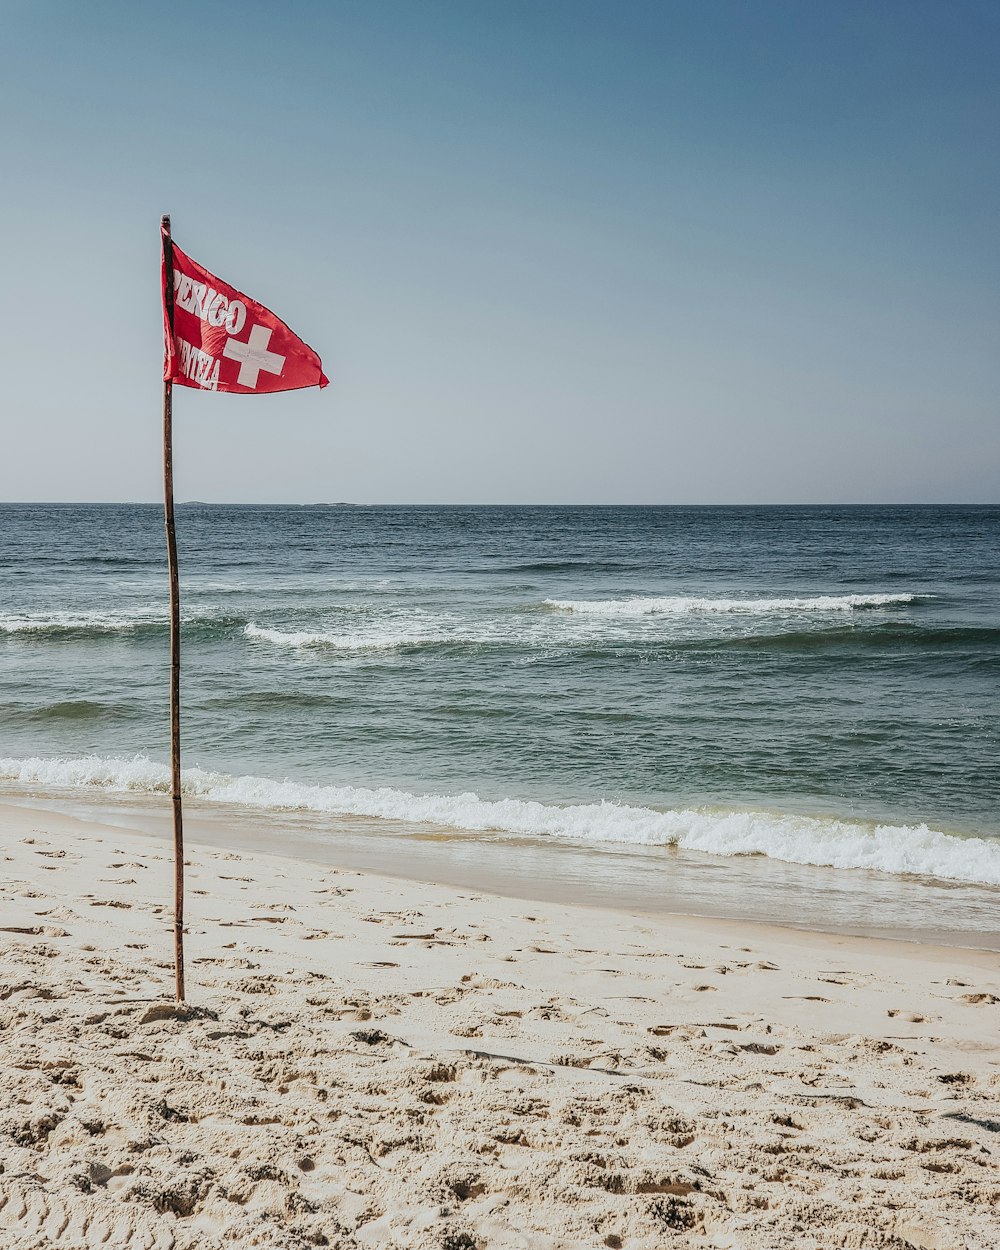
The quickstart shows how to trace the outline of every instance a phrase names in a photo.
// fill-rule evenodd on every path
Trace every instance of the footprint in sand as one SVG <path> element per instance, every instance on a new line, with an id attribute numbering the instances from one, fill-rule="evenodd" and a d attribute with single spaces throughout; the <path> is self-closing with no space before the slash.
<path id="1" fill-rule="evenodd" d="M 28 936 L 66 937 L 70 935 L 65 929 L 52 925 L 43 925 L 41 926 L 0 926 L 0 932 L 6 932 Z"/>

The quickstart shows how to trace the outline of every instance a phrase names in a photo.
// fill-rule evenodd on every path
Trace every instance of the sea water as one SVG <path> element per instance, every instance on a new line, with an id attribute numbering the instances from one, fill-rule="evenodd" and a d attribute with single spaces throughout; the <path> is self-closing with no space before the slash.
<path id="1" fill-rule="evenodd" d="M 476 884 L 478 873 L 511 887 L 545 880 L 618 905 L 732 912 L 876 928 L 998 929 L 1000 891 L 1000 507 L 323 507 L 186 505 L 177 510 L 182 592 L 184 784 L 191 812 L 246 820 L 277 851 L 304 837 L 326 855 Z M 167 779 L 167 587 L 161 510 L 151 505 L 0 505 L 0 790 L 39 801 L 101 800 L 107 809 L 160 812 Z"/>

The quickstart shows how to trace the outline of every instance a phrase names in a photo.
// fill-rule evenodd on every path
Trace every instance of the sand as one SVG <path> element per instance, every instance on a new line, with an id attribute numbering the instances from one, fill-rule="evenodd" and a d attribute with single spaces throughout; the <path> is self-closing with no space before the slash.
<path id="1" fill-rule="evenodd" d="M 396 1247 L 412 1250 L 713 1247 L 754 1250 L 829 1247 L 995 1250 L 1000 1236 L 1000 961 L 996 953 L 816 934 L 733 922 L 633 916 L 591 908 L 530 903 L 240 852 L 191 847 L 189 872 L 188 1007 L 171 1004 L 170 857 L 160 840 L 62 815 L 1 805 L 3 907 L 0 944 L 0 1248 L 93 1247 L 219 1248 Z"/>

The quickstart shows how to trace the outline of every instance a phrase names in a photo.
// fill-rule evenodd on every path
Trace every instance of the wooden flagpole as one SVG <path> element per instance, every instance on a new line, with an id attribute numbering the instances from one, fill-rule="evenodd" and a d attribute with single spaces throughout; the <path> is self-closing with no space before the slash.
<path id="1" fill-rule="evenodd" d="M 175 857 L 174 900 L 175 997 L 179 1003 L 185 999 L 183 936 L 184 916 L 184 863 L 180 747 L 180 594 L 174 510 L 172 442 L 172 381 L 165 380 L 163 386 L 163 455 L 164 507 L 169 577 L 170 619 L 170 699 L 171 793 Z M 173 257 L 169 215 L 162 215 L 161 226 L 165 278 L 164 293 L 167 326 L 172 337 L 174 316 Z"/>

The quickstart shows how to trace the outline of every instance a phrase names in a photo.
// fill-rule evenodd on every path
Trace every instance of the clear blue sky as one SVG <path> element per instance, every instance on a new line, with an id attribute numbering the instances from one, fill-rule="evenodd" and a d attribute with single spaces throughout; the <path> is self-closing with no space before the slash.
<path id="1" fill-rule="evenodd" d="M 594 502 L 1000 501 L 1000 5 L 993 0 L 604 0 L 359 0 L 349 3 L 128 3 L 4 0 L 0 46 L 3 428 L 0 499 L 157 499 L 159 488 L 158 216 L 171 211 L 177 241 L 203 264 L 272 307 L 322 353 L 330 388 L 264 398 L 177 392 L 177 495 L 208 500 Z"/>

